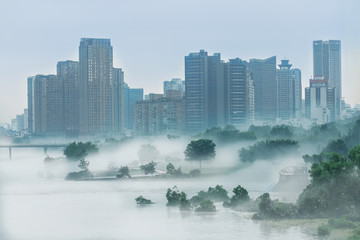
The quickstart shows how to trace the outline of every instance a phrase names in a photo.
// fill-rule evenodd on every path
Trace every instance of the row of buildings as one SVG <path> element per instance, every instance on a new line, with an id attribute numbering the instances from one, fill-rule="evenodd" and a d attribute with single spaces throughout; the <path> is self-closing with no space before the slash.
<path id="1" fill-rule="evenodd" d="M 132 134 L 141 135 L 176 134 L 186 132 L 192 133 L 202 131 L 208 128 L 230 124 L 242 127 L 255 123 L 267 124 L 304 118 L 323 123 L 341 118 L 341 50 L 340 41 L 313 41 L 314 78 L 305 90 L 305 101 L 302 100 L 301 70 L 292 67 L 288 60 L 282 60 L 280 65 L 276 66 L 276 56 L 265 59 L 251 59 L 247 61 L 237 58 L 223 61 L 219 52 L 212 55 L 203 50 L 185 56 L 185 81 L 179 78 L 164 82 L 164 93 L 149 93 L 143 100 L 144 90 L 130 88 L 124 81 L 124 71 L 113 66 L 113 49 L 109 39 L 82 38 L 79 47 L 79 61 L 58 61 L 56 75 L 37 75 L 28 78 L 28 109 L 22 116 L 24 124 L 20 128 L 27 129 L 28 133 L 39 136 L 65 136 L 74 137 L 83 136 Z"/>

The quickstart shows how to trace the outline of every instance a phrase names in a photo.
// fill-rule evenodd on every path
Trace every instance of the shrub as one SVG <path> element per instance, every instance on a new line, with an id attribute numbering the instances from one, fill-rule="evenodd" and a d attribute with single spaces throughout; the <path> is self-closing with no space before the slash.
<path id="1" fill-rule="evenodd" d="M 327 225 L 323 224 L 322 224 L 318 227 L 317 232 L 319 236 L 326 236 L 330 235 L 330 231 Z"/>

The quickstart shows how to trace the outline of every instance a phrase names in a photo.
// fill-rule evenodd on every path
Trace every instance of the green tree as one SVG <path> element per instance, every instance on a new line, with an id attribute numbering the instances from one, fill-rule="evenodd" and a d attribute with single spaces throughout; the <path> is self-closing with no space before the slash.
<path id="1" fill-rule="evenodd" d="M 335 140 L 333 140 L 328 143 L 328 145 L 324 148 L 322 152 L 332 152 L 340 154 L 345 155 L 348 153 L 348 149 L 344 141 L 345 140 L 339 139 Z"/>
<path id="2" fill-rule="evenodd" d="M 84 160 L 86 159 L 81 159 L 78 165 L 79 168 L 84 170 L 88 170 L 88 167 L 90 163 L 89 162 L 89 161 Z"/>
<path id="3" fill-rule="evenodd" d="M 193 161 L 199 161 L 200 165 L 200 169 L 201 167 L 201 161 L 204 160 L 208 160 L 214 158 L 216 154 L 215 151 L 215 144 L 212 140 L 204 139 L 198 139 L 200 140 L 195 140 L 190 142 L 187 146 L 185 152 L 186 160 Z"/>
<path id="4" fill-rule="evenodd" d="M 292 137 L 293 136 L 293 132 L 290 130 L 289 126 L 283 125 L 278 125 L 280 126 L 275 126 L 271 129 L 270 134 L 272 137 L 279 138 L 285 138 L 287 139 Z"/>
<path id="5" fill-rule="evenodd" d="M 97 145 L 90 142 L 82 143 L 84 142 L 73 142 L 66 146 L 66 147 L 64 150 L 64 154 L 67 158 L 67 159 L 75 161 L 85 158 L 88 154 L 98 152 L 98 147 Z"/>
<path id="6" fill-rule="evenodd" d="M 196 208 L 195 211 L 196 212 L 216 212 L 216 208 L 212 201 L 210 200 L 204 200 L 204 201 L 200 203 L 200 207 Z"/>
<path id="7" fill-rule="evenodd" d="M 153 204 L 153 203 L 152 201 L 147 199 L 140 195 L 139 197 L 135 198 L 136 203 L 140 205 L 142 205 Z"/>
<path id="8" fill-rule="evenodd" d="M 250 198 L 248 194 L 248 191 L 244 188 L 239 185 L 237 187 L 233 189 L 233 191 L 234 195 L 231 197 L 230 204 L 231 207 L 235 207 L 242 203 L 246 202 L 250 200 Z"/>
<path id="9" fill-rule="evenodd" d="M 167 174 L 175 176 L 180 176 L 182 175 L 182 171 L 180 166 L 177 170 L 175 167 L 172 163 L 170 163 L 166 166 Z"/>
<path id="10" fill-rule="evenodd" d="M 119 169 L 117 174 L 116 175 L 117 178 L 131 178 L 130 173 L 128 166 L 121 166 Z"/>
<path id="11" fill-rule="evenodd" d="M 158 163 L 151 161 L 153 162 L 151 162 L 147 164 L 141 165 L 140 168 L 145 174 L 146 175 L 150 174 L 154 174 L 155 172 L 155 168 L 157 164 Z"/>
<path id="12" fill-rule="evenodd" d="M 177 186 L 174 186 L 172 189 L 168 188 L 166 195 L 167 201 L 168 201 L 166 205 L 169 206 L 179 206 L 181 202 L 182 199 L 186 199 L 187 197 L 185 193 L 178 190 Z"/>

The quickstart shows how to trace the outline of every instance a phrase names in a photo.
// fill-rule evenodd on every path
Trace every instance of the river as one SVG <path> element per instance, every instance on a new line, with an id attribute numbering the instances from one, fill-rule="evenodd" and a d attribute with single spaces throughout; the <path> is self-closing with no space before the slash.
<path id="1" fill-rule="evenodd" d="M 243 173 L 243 171 L 235 172 L 228 175 L 209 178 L 198 178 L 183 180 L 133 180 L 111 181 L 67 181 L 57 178 L 51 179 L 39 178 L 37 172 L 43 165 L 41 151 L 25 151 L 17 153 L 11 161 L 6 158 L 6 151 L 0 152 L 0 172 L 1 176 L 0 205 L 0 238 L 6 240 L 42 240 L 57 239 L 61 240 L 82 239 L 186 239 L 287 239 L 317 239 L 317 237 L 309 234 L 303 227 L 277 227 L 261 221 L 259 222 L 251 220 L 252 213 L 236 211 L 224 208 L 218 203 L 216 213 L 181 212 L 177 207 L 166 207 L 166 201 L 165 194 L 167 189 L 177 185 L 180 190 L 192 196 L 201 190 L 205 190 L 218 184 L 223 185 L 229 192 L 239 184 L 247 188 L 252 198 L 259 196 L 268 184 L 268 180 L 264 181 L 255 181 L 250 177 L 257 174 L 253 172 Z M 143 207 L 137 206 L 134 199 L 140 195 L 152 200 L 155 204 Z M 32 160 L 30 165 L 27 161 L 30 155 Z M 265 169 L 261 174 L 266 175 Z"/>

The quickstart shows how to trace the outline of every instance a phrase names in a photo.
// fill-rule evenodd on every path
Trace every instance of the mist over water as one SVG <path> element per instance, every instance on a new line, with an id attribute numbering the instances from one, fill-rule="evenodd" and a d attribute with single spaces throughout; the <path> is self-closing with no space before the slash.
<path id="1" fill-rule="evenodd" d="M 282 168 L 303 163 L 301 156 L 283 156 L 273 161 L 257 161 L 250 165 L 239 163 L 237 150 L 252 143 L 217 146 L 215 160 L 202 162 L 203 177 L 197 178 L 175 179 L 132 179 L 105 181 L 64 181 L 67 172 L 78 171 L 77 162 L 70 162 L 65 159 L 51 166 L 44 164 L 44 149 L 13 149 L 13 160 L 8 160 L 8 149 L 0 149 L 0 203 L 1 219 L 0 226 L 2 239 L 170 239 L 316 239 L 316 237 L 307 233 L 306 229 L 299 227 L 274 227 L 265 222 L 259 222 L 251 220 L 252 213 L 236 211 L 222 207 L 221 203 L 216 203 L 217 213 L 182 212 L 176 207 L 166 207 L 165 191 L 175 185 L 190 197 L 201 191 L 221 184 L 232 196 L 232 189 L 240 184 L 248 190 L 250 197 L 254 199 L 269 189 L 269 187 L 278 181 L 278 173 Z M 142 164 L 137 153 L 142 145 L 151 143 L 159 152 L 157 170 L 166 171 L 166 166 L 170 161 L 177 167 L 181 166 L 184 173 L 200 167 L 198 162 L 189 162 L 184 160 L 184 150 L 190 139 L 184 138 L 169 140 L 165 137 L 157 137 L 131 141 L 115 146 L 103 146 L 99 152 L 86 158 L 90 163 L 89 170 L 94 171 L 105 170 L 111 166 L 116 167 L 127 165 L 137 167 Z M 134 199 L 140 195 L 152 200 L 155 204 L 142 207 L 137 206 Z M 48 149 L 48 155 L 52 157 L 62 157 L 62 149 Z M 288 196 L 275 195 L 286 200 Z"/>

